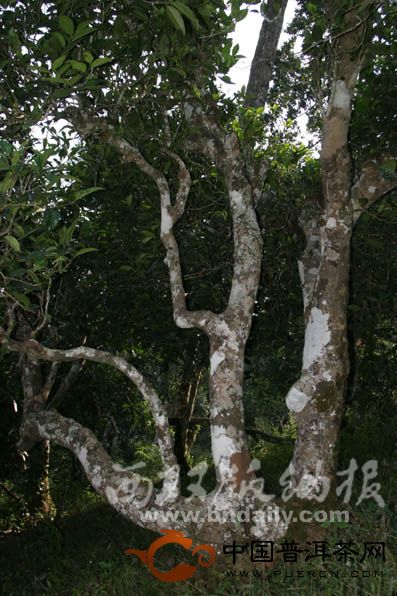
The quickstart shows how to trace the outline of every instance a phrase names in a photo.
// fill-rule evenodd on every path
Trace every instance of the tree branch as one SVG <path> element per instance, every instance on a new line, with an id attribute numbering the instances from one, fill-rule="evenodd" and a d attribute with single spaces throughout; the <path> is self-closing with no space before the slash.
<path id="1" fill-rule="evenodd" d="M 53 410 L 42 410 L 34 414 L 34 424 L 41 439 L 48 440 L 68 449 L 78 458 L 83 467 L 87 477 L 92 485 L 99 494 L 105 497 L 112 506 L 130 520 L 140 524 L 140 510 L 148 504 L 152 497 L 152 487 L 149 481 L 133 471 L 133 467 L 125 468 L 113 462 L 109 455 L 95 436 L 91 431 L 74 420 L 63 417 L 57 412 Z"/>
<path id="2" fill-rule="evenodd" d="M 387 170 L 387 164 L 396 160 L 396 158 L 388 157 L 382 157 L 381 159 L 368 161 L 363 165 L 360 175 L 351 188 L 351 198 L 353 206 L 353 215 L 354 223 L 356 223 L 361 215 L 366 211 L 380 198 L 397 187 L 397 175 L 393 172 Z"/>
<path id="3" fill-rule="evenodd" d="M 132 381 L 148 404 L 150 408 L 155 424 L 158 444 L 165 469 L 164 485 L 169 493 L 176 497 L 179 492 L 179 476 L 177 464 L 173 449 L 173 443 L 169 428 L 167 413 L 156 391 L 134 366 L 122 358 L 109 353 L 84 346 L 66 350 L 54 349 L 47 348 L 35 340 L 16 341 L 7 337 L 4 330 L 0 326 L 0 343 L 9 350 L 28 355 L 32 358 L 54 362 L 85 360 L 91 361 L 111 366 L 126 375 L 128 379 Z M 32 399 L 39 399 L 33 392 L 25 397 Z M 43 401 L 40 395 L 39 400 Z"/>
<path id="4" fill-rule="evenodd" d="M 85 360 L 81 360 L 73 363 L 70 368 L 68 372 L 64 377 L 54 396 L 50 401 L 49 406 L 52 409 L 57 409 L 62 402 L 67 393 L 68 393 L 77 380 L 78 377 L 85 363 Z"/>
<path id="5" fill-rule="evenodd" d="M 254 190 L 246 175 L 245 162 L 241 152 L 239 140 L 235 133 L 226 131 L 217 123 L 216 116 L 209 110 L 204 113 L 202 105 L 195 102 L 185 106 L 185 113 L 192 126 L 201 132 L 191 139 L 191 147 L 215 162 L 224 175 L 229 197 L 229 203 L 233 224 L 234 248 L 234 266 L 232 282 L 227 309 L 223 314 L 224 319 L 233 320 L 242 331 L 241 338 L 244 342 L 248 334 L 259 281 L 262 253 L 262 239 L 254 207 Z"/>
<path id="6" fill-rule="evenodd" d="M 176 160 L 179 167 L 179 186 L 175 200 L 175 205 L 172 204 L 169 185 L 165 176 L 145 159 L 138 149 L 116 134 L 113 127 L 103 119 L 91 119 L 86 115 L 77 114 L 69 109 L 69 114 L 79 132 L 84 135 L 91 134 L 96 131 L 102 132 L 105 141 L 117 149 L 127 163 L 132 163 L 153 180 L 159 190 L 161 209 L 161 239 L 166 251 L 165 262 L 169 270 L 170 282 L 174 320 L 177 325 L 182 328 L 198 328 L 208 333 L 208 324 L 216 318 L 215 314 L 210 311 L 189 311 L 186 304 L 186 296 L 184 286 L 178 245 L 173 230 L 174 226 L 183 214 L 191 185 L 190 175 L 182 159 L 167 147 L 163 147 L 162 151 Z"/>
<path id="7" fill-rule="evenodd" d="M 268 16 L 264 16 L 253 60 L 251 66 L 245 101 L 245 107 L 252 107 L 257 108 L 265 105 L 267 95 L 272 75 L 274 62 L 278 43 L 284 19 L 284 15 L 288 0 L 271 0 L 267 4 L 266 11 Z"/>

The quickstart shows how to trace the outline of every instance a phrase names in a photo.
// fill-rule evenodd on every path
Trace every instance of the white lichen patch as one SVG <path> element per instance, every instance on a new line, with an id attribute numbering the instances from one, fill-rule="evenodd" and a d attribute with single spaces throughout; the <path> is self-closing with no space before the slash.
<path id="1" fill-rule="evenodd" d="M 226 428 L 224 426 L 215 425 L 211 426 L 212 449 L 212 453 L 215 465 L 218 466 L 223 458 L 228 461 L 233 454 L 239 451 L 239 448 L 237 438 L 232 437 L 226 432 Z"/>
<path id="2" fill-rule="evenodd" d="M 79 452 L 78 454 L 78 458 L 83 466 L 85 470 L 87 465 L 88 464 L 87 459 L 87 449 L 84 447 L 82 447 Z"/>
<path id="3" fill-rule="evenodd" d="M 336 227 L 336 219 L 333 217 L 329 217 L 327 221 L 326 226 L 327 229 L 335 229 Z"/>
<path id="4" fill-rule="evenodd" d="M 376 190 L 376 187 L 374 186 L 369 186 L 368 191 L 370 194 L 374 194 Z"/>
<path id="5" fill-rule="evenodd" d="M 244 208 L 243 196 L 242 193 L 236 190 L 231 190 L 229 193 L 230 200 L 231 206 L 232 208 L 237 210 L 238 211 L 242 211 Z"/>
<path id="6" fill-rule="evenodd" d="M 345 80 L 338 80 L 335 85 L 333 99 L 332 97 L 331 103 L 332 107 L 343 109 L 349 109 L 351 101 L 351 96 L 349 91 L 346 86 Z"/>
<path id="7" fill-rule="evenodd" d="M 183 316 L 179 315 L 180 316 L 177 316 L 175 321 L 178 327 L 183 328 L 191 328 L 192 326 L 187 319 Z"/>
<path id="8" fill-rule="evenodd" d="M 311 399 L 304 393 L 300 391 L 293 386 L 289 391 L 286 397 L 286 405 L 289 410 L 297 413 L 302 411 L 306 405 Z"/>
<path id="9" fill-rule="evenodd" d="M 304 265 L 302 261 L 300 260 L 298 260 L 298 269 L 300 280 L 302 287 L 304 284 L 305 279 L 304 272 Z"/>
<path id="10" fill-rule="evenodd" d="M 168 211 L 165 207 L 161 209 L 161 234 L 163 235 L 168 234 L 172 230 L 173 224 L 173 220 L 169 213 L 168 212 Z"/>
<path id="11" fill-rule="evenodd" d="M 119 502 L 118 501 L 117 491 L 111 487 L 107 486 L 105 489 L 105 495 L 109 503 L 114 506 L 115 505 Z"/>
<path id="12" fill-rule="evenodd" d="M 304 349 L 303 354 L 303 368 L 308 369 L 314 363 L 322 358 L 325 349 L 331 339 L 331 335 L 328 323 L 329 315 L 323 312 L 315 306 L 311 310 L 310 317 L 306 328 Z"/>
<path id="13" fill-rule="evenodd" d="M 222 350 L 217 350 L 215 351 L 214 351 L 210 359 L 210 375 L 213 375 L 220 364 L 220 363 L 224 361 L 225 357 L 225 355 Z"/>
<path id="14" fill-rule="evenodd" d="M 165 415 L 164 414 L 160 414 L 155 416 L 155 421 L 158 426 L 163 427 L 167 424 L 168 421 Z"/>

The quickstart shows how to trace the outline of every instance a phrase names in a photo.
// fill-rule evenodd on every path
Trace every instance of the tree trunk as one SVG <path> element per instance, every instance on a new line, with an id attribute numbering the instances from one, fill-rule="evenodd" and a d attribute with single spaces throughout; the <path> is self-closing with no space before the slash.
<path id="1" fill-rule="evenodd" d="M 249 475 L 248 470 L 250 462 L 250 458 L 245 430 L 244 414 L 242 401 L 243 389 L 244 355 L 244 347 L 237 339 L 236 335 L 231 334 L 223 339 L 212 340 L 210 346 L 210 414 L 212 454 L 214 461 L 218 484 L 223 485 L 234 483 L 238 489 L 242 481 L 247 479 Z"/>
<path id="2" fill-rule="evenodd" d="M 27 479 L 25 486 L 28 499 L 28 505 L 31 515 L 52 515 L 56 513 L 55 505 L 51 496 L 50 487 L 49 471 L 50 461 L 50 442 L 46 440 L 39 443 L 29 452 L 28 467 L 25 472 Z"/>
<path id="3" fill-rule="evenodd" d="M 352 170 L 348 141 L 353 95 L 363 59 L 363 37 L 364 23 L 358 26 L 355 11 L 346 12 L 344 27 L 347 33 L 339 37 L 335 45 L 331 94 L 323 121 L 321 164 L 323 195 L 323 209 L 302 218 L 307 243 L 299 268 L 302 286 L 304 306 L 305 335 L 301 378 L 291 387 L 286 399 L 287 405 L 296 417 L 298 435 L 292 463 L 292 483 L 299 497 L 321 500 L 326 496 L 334 478 L 337 443 L 344 400 L 349 372 L 349 361 L 347 331 L 347 309 L 349 285 L 350 242 L 354 223 L 354 207 L 351 195 L 352 181 Z M 331 18 L 338 7 L 331 1 L 327 7 Z"/>

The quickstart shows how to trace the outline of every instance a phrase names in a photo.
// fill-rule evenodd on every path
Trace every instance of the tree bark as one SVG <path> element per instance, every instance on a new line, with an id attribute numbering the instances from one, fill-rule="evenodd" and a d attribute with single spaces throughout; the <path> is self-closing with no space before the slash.
<path id="1" fill-rule="evenodd" d="M 346 13 L 344 27 L 345 33 L 339 37 L 334 47 L 334 61 L 331 93 L 323 122 L 321 161 L 323 196 L 323 208 L 302 216 L 302 224 L 306 237 L 306 247 L 299 265 L 304 305 L 305 334 L 301 377 L 290 389 L 286 398 L 287 405 L 296 418 L 298 434 L 291 467 L 291 484 L 300 498 L 323 500 L 328 492 L 334 477 L 340 424 L 349 371 L 349 361 L 347 331 L 347 309 L 349 286 L 350 245 L 354 224 L 365 208 L 356 196 L 366 197 L 365 204 L 387 192 L 395 183 L 387 185 L 374 165 L 366 164 L 354 185 L 348 139 L 353 97 L 362 62 L 366 26 L 364 18 L 352 10 Z M 372 3 L 367 3 L 368 15 Z"/>
<path id="2" fill-rule="evenodd" d="M 275 57 L 284 19 L 285 10 L 287 6 L 288 0 L 269 0 L 266 4 L 264 16 L 253 60 L 251 66 L 245 101 L 245 106 L 257 108 L 265 105 L 267 95 L 272 76 Z"/>

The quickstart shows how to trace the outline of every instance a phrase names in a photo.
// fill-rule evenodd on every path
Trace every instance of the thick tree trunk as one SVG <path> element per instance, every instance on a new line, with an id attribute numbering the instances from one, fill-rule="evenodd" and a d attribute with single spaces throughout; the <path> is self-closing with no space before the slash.
<path id="1" fill-rule="evenodd" d="M 247 479 L 250 459 L 245 428 L 243 405 L 242 405 L 244 361 L 244 348 L 231 334 L 229 338 L 211 340 L 210 389 L 211 408 L 210 410 L 211 440 L 212 451 L 218 483 L 222 485 L 234 483 L 238 489 L 242 481 Z"/>
<path id="2" fill-rule="evenodd" d="M 305 335 L 302 376 L 298 382 L 292 387 L 287 396 L 287 405 L 294 413 L 297 421 L 298 433 L 293 460 L 295 483 L 299 488 L 299 496 L 306 497 L 319 495 L 329 487 L 335 470 L 336 447 L 349 368 L 347 333 L 347 311 L 351 224 L 347 225 L 346 219 L 351 217 L 351 210 L 346 209 L 347 217 L 341 218 L 336 210 L 330 213 L 320 229 L 322 248 L 322 255 L 311 292 L 308 287 L 311 283 L 303 283 L 305 306 Z M 309 277 L 315 273 L 314 268 L 307 270 L 301 264 L 301 271 Z"/>
<path id="3" fill-rule="evenodd" d="M 323 122 L 321 161 L 323 192 L 323 210 L 302 220 L 307 242 L 302 260 L 299 264 L 304 304 L 305 336 L 301 377 L 289 391 L 286 399 L 287 405 L 294 414 L 297 422 L 298 435 L 292 463 L 292 484 L 301 498 L 322 500 L 328 492 L 334 476 L 336 459 L 336 450 L 344 398 L 349 372 L 349 361 L 347 331 L 347 309 L 349 281 L 350 244 L 354 221 L 354 207 L 351 195 L 352 171 L 348 142 L 348 138 L 353 96 L 362 61 L 364 23 L 357 27 L 357 16 L 353 10 L 346 13 L 344 28 L 347 32 L 336 41 L 331 94 Z M 331 19 L 338 7 L 331 2 L 327 8 Z"/>

